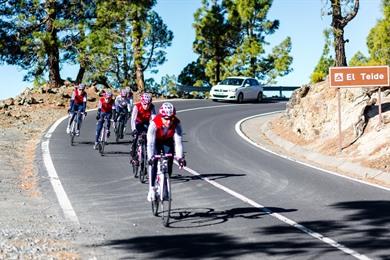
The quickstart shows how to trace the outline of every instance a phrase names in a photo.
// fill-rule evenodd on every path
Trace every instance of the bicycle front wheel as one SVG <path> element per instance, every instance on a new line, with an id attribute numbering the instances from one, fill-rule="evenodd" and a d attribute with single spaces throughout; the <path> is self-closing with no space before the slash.
<path id="1" fill-rule="evenodd" d="M 169 226 L 170 213 L 171 209 L 171 197 L 170 180 L 168 174 L 165 174 L 163 189 L 162 199 L 161 206 L 161 213 L 162 221 L 164 226 L 167 227 Z"/>
<path id="2" fill-rule="evenodd" d="M 72 146 L 74 145 L 75 129 L 76 126 L 74 125 L 76 125 L 75 122 L 76 119 L 74 119 L 71 125 L 71 130 L 69 136 L 70 134 L 70 145 Z"/>
<path id="3" fill-rule="evenodd" d="M 152 212 L 154 216 L 158 216 L 158 211 L 160 199 L 156 196 L 154 200 L 153 199 L 151 203 L 152 211 Z"/>
<path id="4" fill-rule="evenodd" d="M 101 155 L 102 157 L 104 154 L 105 142 L 106 130 L 104 129 L 103 128 L 102 133 L 100 139 L 100 141 L 98 145 L 98 148 L 99 152 Z"/>
<path id="5" fill-rule="evenodd" d="M 132 163 L 134 178 L 136 178 L 138 177 L 138 174 L 139 166 L 134 165 L 134 163 Z"/>

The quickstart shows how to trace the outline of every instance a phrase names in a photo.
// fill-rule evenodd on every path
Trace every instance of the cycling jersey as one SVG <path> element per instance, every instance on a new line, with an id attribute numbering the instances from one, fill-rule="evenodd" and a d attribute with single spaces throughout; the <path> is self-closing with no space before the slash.
<path id="1" fill-rule="evenodd" d="M 149 124 L 149 121 L 153 119 L 154 118 L 156 114 L 154 105 L 152 104 L 150 104 L 149 109 L 145 110 L 144 108 L 143 110 L 142 104 L 139 102 L 134 105 L 131 118 L 131 128 L 133 132 L 136 128 L 136 125 L 141 124 Z"/>
<path id="2" fill-rule="evenodd" d="M 156 126 L 156 142 L 163 142 L 172 139 L 175 133 L 176 126 L 180 123 L 180 120 L 176 117 L 174 116 L 172 119 L 171 125 L 167 128 L 163 126 L 162 118 L 160 114 L 153 119 L 153 120 Z"/>
<path id="3" fill-rule="evenodd" d="M 112 112 L 113 109 L 115 109 L 115 101 L 112 99 L 107 100 L 105 97 L 103 97 L 99 99 L 98 110 L 99 110 L 104 113 Z"/>
<path id="4" fill-rule="evenodd" d="M 85 112 L 86 108 L 87 97 L 87 93 L 85 91 L 81 91 L 77 88 L 76 87 L 72 93 L 69 109 L 71 111 L 78 111 Z"/>
<path id="5" fill-rule="evenodd" d="M 173 121 L 169 127 L 166 127 L 162 124 L 161 115 L 157 115 L 151 122 L 148 129 L 147 136 L 147 149 L 148 159 L 158 152 L 155 146 L 164 146 L 162 145 L 172 146 L 174 145 L 175 156 L 178 158 L 183 158 L 182 134 L 182 130 L 179 119 L 174 116 Z"/>
<path id="6" fill-rule="evenodd" d="M 116 97 L 115 102 L 116 111 L 118 112 L 123 110 L 127 110 L 127 112 L 131 113 L 131 107 L 132 109 L 133 102 L 132 98 L 124 97 L 123 97 L 119 95 L 119 96 Z"/>
<path id="7" fill-rule="evenodd" d="M 73 99 L 75 104 L 78 105 L 79 105 L 87 101 L 87 93 L 85 91 L 81 91 L 77 88 L 75 88 L 72 94 L 72 98 L 70 99 Z"/>

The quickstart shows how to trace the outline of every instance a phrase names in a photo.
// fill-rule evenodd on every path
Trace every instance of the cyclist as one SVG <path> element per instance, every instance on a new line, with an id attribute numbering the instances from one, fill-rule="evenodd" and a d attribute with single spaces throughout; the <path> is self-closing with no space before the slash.
<path id="1" fill-rule="evenodd" d="M 82 119 L 82 115 L 85 114 L 87 99 L 87 94 L 85 90 L 85 84 L 80 83 L 76 88 L 75 86 L 74 90 L 73 90 L 68 111 L 70 114 L 66 130 L 66 133 L 69 134 L 70 132 L 70 127 L 78 111 L 81 112 L 79 115 L 75 134 L 78 136 L 80 133 L 80 127 Z"/>
<path id="2" fill-rule="evenodd" d="M 136 146 L 139 134 L 143 132 L 147 132 L 148 127 L 151 120 L 155 117 L 156 113 L 154 104 L 152 104 L 152 95 L 149 93 L 143 93 L 141 96 L 140 101 L 134 105 L 130 122 L 131 122 L 131 126 L 132 134 L 134 137 L 132 142 L 131 151 L 131 164 L 138 165 L 139 163 L 136 157 Z"/>
<path id="3" fill-rule="evenodd" d="M 182 141 L 182 130 L 180 121 L 176 116 L 176 111 L 173 105 L 169 102 L 165 102 L 160 106 L 159 112 L 150 124 L 147 134 L 147 152 L 149 165 L 152 165 L 149 168 L 149 190 L 147 197 L 148 201 L 152 201 L 154 197 L 154 187 L 157 170 L 157 161 L 152 157 L 156 154 L 160 154 L 161 150 L 165 154 L 169 153 L 174 154 L 178 160 L 179 166 L 182 167 L 186 166 L 186 160 L 184 159 Z M 168 164 L 168 172 L 170 176 L 172 172 L 173 157 L 170 157 Z"/>
<path id="4" fill-rule="evenodd" d="M 112 115 L 112 113 L 115 109 L 115 102 L 113 98 L 112 92 L 109 90 L 105 92 L 104 97 L 99 98 L 97 117 L 96 115 L 96 120 L 98 120 L 97 125 L 96 131 L 96 135 L 94 148 L 96 151 L 99 138 L 100 134 L 103 127 L 104 119 L 106 119 L 108 132 L 107 133 L 107 138 L 109 138 L 110 134 L 110 123 Z"/>
<path id="5" fill-rule="evenodd" d="M 126 93 L 128 98 L 132 100 L 130 101 L 133 101 L 133 94 L 130 87 L 128 85 L 125 89 Z"/>
<path id="6" fill-rule="evenodd" d="M 115 102 L 115 109 L 113 117 L 115 124 L 120 113 L 124 113 L 126 114 L 125 125 L 129 117 L 127 116 L 131 114 L 132 105 L 133 107 L 133 102 L 132 97 L 130 98 L 126 89 L 122 89 L 120 92 L 120 94 L 116 97 Z"/>

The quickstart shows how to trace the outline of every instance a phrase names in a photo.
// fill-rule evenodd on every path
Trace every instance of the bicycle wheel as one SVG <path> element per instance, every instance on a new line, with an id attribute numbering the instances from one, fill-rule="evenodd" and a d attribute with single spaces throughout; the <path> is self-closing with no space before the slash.
<path id="1" fill-rule="evenodd" d="M 123 124 L 120 120 L 116 125 L 115 131 L 116 137 L 116 142 L 118 143 L 121 138 L 121 129 Z"/>
<path id="2" fill-rule="evenodd" d="M 169 226 L 169 222 L 171 207 L 171 199 L 170 180 L 168 174 L 164 174 L 165 177 L 164 178 L 163 193 L 161 205 L 161 213 L 162 221 L 164 226 L 167 227 Z"/>
<path id="3" fill-rule="evenodd" d="M 148 173 L 147 171 L 148 171 L 147 157 L 145 144 L 143 144 L 142 147 L 142 153 L 140 165 L 141 169 L 140 170 L 140 181 L 141 183 L 145 183 L 145 180 Z"/>
<path id="4" fill-rule="evenodd" d="M 121 119 L 119 126 L 119 138 L 122 139 L 124 138 L 124 133 L 125 123 L 124 119 Z"/>
<path id="5" fill-rule="evenodd" d="M 139 166 L 134 165 L 134 163 L 132 163 L 134 177 L 137 178 L 138 176 L 138 174 Z"/>
<path id="6" fill-rule="evenodd" d="M 151 203 L 152 211 L 154 216 L 158 216 L 158 211 L 160 200 L 160 198 L 156 195 L 154 200 Z"/>
<path id="7" fill-rule="evenodd" d="M 101 155 L 102 157 L 104 154 L 104 150 L 106 139 L 105 140 L 106 132 L 106 128 L 104 127 L 102 131 L 100 139 L 98 148 L 99 152 Z"/>
<path id="8" fill-rule="evenodd" d="M 75 129 L 75 125 L 76 125 L 74 121 L 73 121 L 71 125 L 70 140 L 70 145 L 72 146 L 74 145 Z"/>

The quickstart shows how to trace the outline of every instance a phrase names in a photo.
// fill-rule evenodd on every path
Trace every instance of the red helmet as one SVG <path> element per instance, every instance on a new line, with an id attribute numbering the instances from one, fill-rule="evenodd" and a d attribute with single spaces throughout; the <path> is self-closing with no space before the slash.
<path id="1" fill-rule="evenodd" d="M 165 118 L 166 117 L 171 117 L 175 115 L 176 115 L 176 110 L 174 106 L 170 103 L 168 102 L 166 102 L 162 104 L 159 110 L 159 114 L 161 114 L 161 116 Z"/>
<path id="2" fill-rule="evenodd" d="M 152 97 L 150 93 L 143 93 L 141 97 L 141 104 L 146 105 L 150 104 L 152 101 Z"/>

